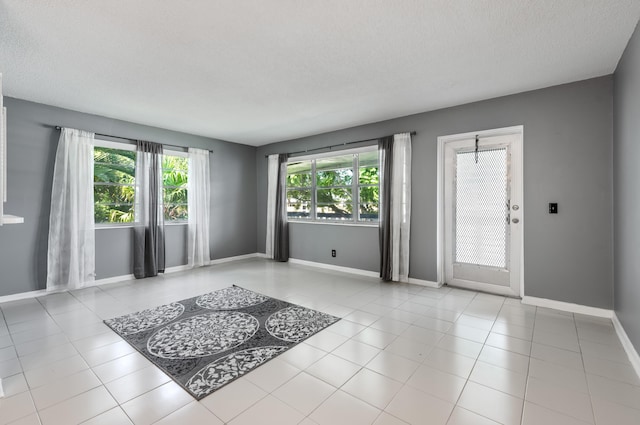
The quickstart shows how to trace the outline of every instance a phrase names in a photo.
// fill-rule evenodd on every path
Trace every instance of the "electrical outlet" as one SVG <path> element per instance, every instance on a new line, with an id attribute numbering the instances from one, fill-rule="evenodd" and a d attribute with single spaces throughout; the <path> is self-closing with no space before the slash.
<path id="1" fill-rule="evenodd" d="M 549 203 L 549 214 L 558 214 L 558 203 Z"/>
<path id="2" fill-rule="evenodd" d="M 332 257 L 336 257 L 337 255 L 336 250 L 334 249 L 331 250 L 331 255 Z"/>

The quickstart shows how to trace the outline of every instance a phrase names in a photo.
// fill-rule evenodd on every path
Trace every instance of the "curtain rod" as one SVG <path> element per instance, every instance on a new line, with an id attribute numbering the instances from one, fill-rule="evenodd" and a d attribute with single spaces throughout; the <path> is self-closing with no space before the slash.
<path id="1" fill-rule="evenodd" d="M 132 142 L 136 142 L 138 140 L 136 139 L 128 138 L 124 137 L 109 135 L 108 134 L 94 133 L 95 136 L 109 137 L 110 138 L 124 140 Z M 188 149 L 188 147 L 182 146 L 163 143 L 162 144 L 163 146 L 176 147 L 174 148 Z M 60 130 L 64 127 L 59 126 L 55 126 L 55 130 Z M 213 153 L 213 150 L 208 149 L 209 153 Z"/>
<path id="2" fill-rule="evenodd" d="M 290 156 L 292 155 L 305 153 L 312 152 L 320 150 L 328 149 L 330 150 L 334 147 L 343 146 L 362 143 L 366 142 L 379 140 L 381 137 L 377 138 L 367 139 L 362 140 L 347 142 L 316 148 L 309 149 L 301 151 L 290 152 L 286 154 Z M 411 131 L 410 134 L 412 137 L 418 133 L 415 131 Z M 270 154 L 265 154 L 265 158 L 268 158 Z M 388 137 L 387 135 L 382 137 Z"/>

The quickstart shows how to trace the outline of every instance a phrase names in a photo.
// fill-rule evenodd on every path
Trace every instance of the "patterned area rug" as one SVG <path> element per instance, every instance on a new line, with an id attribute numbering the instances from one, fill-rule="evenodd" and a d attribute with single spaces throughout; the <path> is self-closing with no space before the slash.
<path id="1" fill-rule="evenodd" d="M 198 400 L 278 355 L 340 319 L 330 315 L 256 293 L 234 285 L 230 287 L 196 297 L 104 321 L 107 325 L 141 353 L 160 368 Z"/>

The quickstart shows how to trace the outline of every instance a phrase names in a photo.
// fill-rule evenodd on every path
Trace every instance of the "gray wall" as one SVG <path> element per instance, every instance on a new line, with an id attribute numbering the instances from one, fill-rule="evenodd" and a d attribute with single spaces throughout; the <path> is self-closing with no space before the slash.
<path id="1" fill-rule="evenodd" d="M 0 296 L 41 289 L 45 288 L 48 226 L 53 168 L 59 133 L 53 127 L 58 125 L 94 131 L 100 133 L 183 146 L 196 147 L 214 150 L 211 159 L 211 257 L 215 259 L 256 252 L 256 195 L 255 148 L 247 146 L 135 124 L 5 97 L 8 115 L 7 131 L 8 141 L 8 201 L 5 205 L 6 213 L 25 216 L 25 224 L 0 226 Z M 98 279 L 131 274 L 132 228 L 102 229 L 96 231 L 96 271 Z M 167 267 L 186 264 L 186 225 L 167 226 Z"/>
<path id="2" fill-rule="evenodd" d="M 615 73 L 614 84 L 614 197 L 614 233 L 615 307 L 616 313 L 626 332 L 636 349 L 640 351 L 640 262 L 638 258 L 640 251 L 640 118 L 640 29 L 636 28 Z"/>
<path id="3" fill-rule="evenodd" d="M 131 275 L 133 270 L 133 234 L 132 227 L 128 226 L 121 227 L 99 228 L 95 232 L 96 244 L 96 279 L 118 276 Z M 179 266 L 187 264 L 187 224 L 170 224 L 165 226 L 166 247 L 165 245 L 166 268 Z M 221 255 L 211 258 L 223 258 Z M 212 249 L 211 255 L 215 254 Z"/>
<path id="4" fill-rule="evenodd" d="M 320 224 L 308 224 L 290 223 L 290 251 L 293 258 L 329 264 L 338 266 L 355 268 L 364 270 L 379 271 L 378 227 L 366 227 Z M 332 248 L 336 250 L 337 255 L 334 259 L 331 255 Z"/>
<path id="5" fill-rule="evenodd" d="M 394 133 L 414 130 L 418 132 L 413 141 L 412 182 L 412 216 L 410 277 L 436 281 L 436 169 L 437 137 L 447 135 L 524 124 L 524 275 L 526 295 L 604 308 L 613 307 L 612 253 L 612 76 L 598 78 L 391 120 L 261 147 L 256 152 L 258 203 L 258 249 L 264 252 L 266 204 L 266 154 L 296 151 L 338 143 L 378 137 Z M 339 226 L 293 224 L 291 234 L 291 257 L 325 263 L 331 262 L 329 254 L 332 247 L 350 247 L 343 257 L 339 254 L 335 264 L 378 271 L 377 241 L 369 228 L 346 229 Z M 560 214 L 556 215 L 547 214 L 547 202 L 558 202 Z"/>

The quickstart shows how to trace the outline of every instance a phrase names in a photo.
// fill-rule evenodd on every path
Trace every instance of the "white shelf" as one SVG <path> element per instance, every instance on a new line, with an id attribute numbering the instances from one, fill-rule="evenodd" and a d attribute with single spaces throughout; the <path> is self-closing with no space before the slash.
<path id="1" fill-rule="evenodd" d="M 13 215 L 8 215 L 6 214 L 2 216 L 2 220 L 3 224 L 19 224 L 24 223 L 24 217 L 21 217 Z"/>

